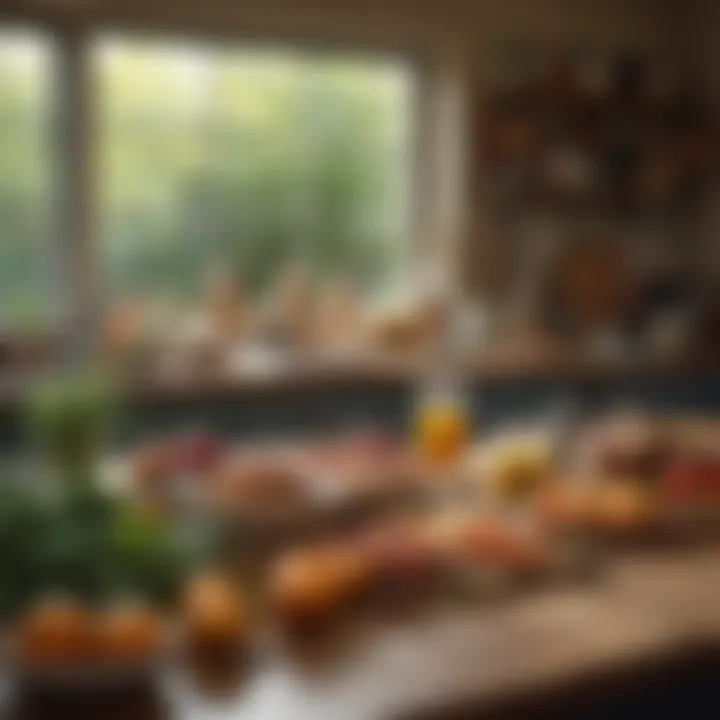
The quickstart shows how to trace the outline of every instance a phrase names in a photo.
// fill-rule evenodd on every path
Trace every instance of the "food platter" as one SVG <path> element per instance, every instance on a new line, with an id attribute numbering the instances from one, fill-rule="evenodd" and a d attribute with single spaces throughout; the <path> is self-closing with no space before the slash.
<path id="1" fill-rule="evenodd" d="M 8 628 L 5 664 L 20 684 L 82 692 L 153 680 L 164 667 L 190 651 L 256 655 L 274 634 L 289 644 L 297 635 L 308 637 L 404 609 L 494 606 L 547 589 L 601 580 L 614 561 L 636 546 L 666 547 L 686 538 L 699 543 L 720 524 L 720 461 L 711 438 L 720 438 L 717 426 L 704 427 L 702 443 L 696 433 L 657 418 L 603 419 L 578 428 L 571 443 L 560 444 L 552 431 L 504 432 L 469 443 L 464 417 L 446 406 L 422 408 L 417 437 L 394 437 L 366 431 L 317 440 L 277 439 L 261 444 L 238 443 L 206 433 L 187 433 L 143 443 L 112 464 L 109 486 L 71 479 L 56 502 L 40 503 L 21 492 L 15 507 L 6 497 L 3 507 L 19 514 L 4 530 L 28 545 L 17 577 L 27 571 L 34 578 Z M 53 528 L 51 543 L 23 534 L 26 517 L 38 530 Z M 205 550 L 190 557 L 180 540 L 197 532 Z M 58 578 L 70 585 L 68 597 L 46 597 Z M 128 588 L 138 593 L 140 606 L 118 605 Z"/>

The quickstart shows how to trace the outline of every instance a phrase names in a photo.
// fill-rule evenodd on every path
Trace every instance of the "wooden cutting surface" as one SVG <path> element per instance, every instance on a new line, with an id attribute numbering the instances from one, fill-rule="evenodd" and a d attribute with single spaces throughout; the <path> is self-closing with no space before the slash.
<path id="1" fill-rule="evenodd" d="M 633 678 L 643 677 L 648 669 L 677 660 L 677 671 L 720 649 L 720 547 L 617 560 L 603 578 L 590 585 L 539 590 L 495 607 L 435 609 L 430 613 L 399 621 L 357 625 L 293 653 L 274 648 L 248 663 L 179 670 L 167 675 L 158 694 L 126 693 L 117 700 L 99 699 L 91 708 L 87 702 L 66 710 L 55 700 L 49 703 L 35 698 L 6 717 L 39 718 L 81 717 L 126 720 L 177 718 L 184 720 L 370 720 L 399 717 L 450 717 L 451 709 L 472 708 L 474 717 L 508 715 L 501 708 L 519 706 L 525 698 L 573 699 L 582 688 L 601 694 L 617 692 Z"/>

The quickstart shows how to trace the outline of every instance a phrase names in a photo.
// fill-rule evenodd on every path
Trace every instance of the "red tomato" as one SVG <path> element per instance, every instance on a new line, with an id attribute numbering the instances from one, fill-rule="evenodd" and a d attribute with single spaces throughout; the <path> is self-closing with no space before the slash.
<path id="1" fill-rule="evenodd" d="M 697 500 L 703 497 L 705 484 L 704 479 L 706 474 L 700 465 L 690 460 L 681 460 L 672 464 L 664 473 L 663 486 L 666 494 L 670 500 L 680 502 Z"/>

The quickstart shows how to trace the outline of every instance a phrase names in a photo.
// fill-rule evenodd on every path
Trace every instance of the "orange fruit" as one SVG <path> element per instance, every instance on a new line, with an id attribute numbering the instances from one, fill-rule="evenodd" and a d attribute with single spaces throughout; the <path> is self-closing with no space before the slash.
<path id="1" fill-rule="evenodd" d="M 26 615 L 19 630 L 19 651 L 25 660 L 36 663 L 47 664 L 63 664 L 80 661 L 86 658 L 91 646 L 92 638 L 92 626 L 84 610 L 70 599 L 53 599 L 41 602 Z"/>

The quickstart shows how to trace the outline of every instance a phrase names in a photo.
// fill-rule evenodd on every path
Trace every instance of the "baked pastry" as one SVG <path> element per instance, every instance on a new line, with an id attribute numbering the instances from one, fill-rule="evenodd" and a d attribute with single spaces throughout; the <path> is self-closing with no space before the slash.
<path id="1" fill-rule="evenodd" d="M 287 553 L 279 558 L 271 569 L 268 582 L 268 591 L 270 603 L 282 620 L 294 622 L 316 621 L 331 614 L 342 606 L 365 587 L 370 576 L 370 563 L 365 555 L 347 547 L 321 547 Z"/>
<path id="2" fill-rule="evenodd" d="M 363 309 L 359 296 L 355 289 L 350 283 L 339 280 L 330 283 L 324 288 L 320 301 L 318 311 L 318 341 L 324 348 L 341 348 L 351 346 L 358 341 L 362 329 L 363 315 Z"/>
<path id="3" fill-rule="evenodd" d="M 215 341 L 222 345 L 232 344 L 245 338 L 250 326 L 250 317 L 248 305 L 242 286 L 236 277 L 222 268 L 214 267 L 209 275 L 206 296 L 206 311 L 212 335 Z"/>
<path id="4" fill-rule="evenodd" d="M 312 277 L 302 265 L 295 265 L 286 269 L 279 277 L 278 281 L 271 294 L 269 316 L 272 333 L 281 344 L 296 347 L 312 346 L 318 338 L 318 312 L 316 290 Z"/>
<path id="5" fill-rule="evenodd" d="M 227 579 L 218 575 L 204 575 L 191 580 L 185 591 L 183 609 L 185 628 L 189 641 L 196 646 L 220 646 L 239 642 L 247 637 L 249 626 L 246 604 L 239 590 Z"/>
<path id="6" fill-rule="evenodd" d="M 231 509 L 262 517 L 285 517 L 307 507 L 310 501 L 307 483 L 304 477 L 293 469 L 280 456 L 238 453 L 229 457 L 223 462 L 211 481 L 212 493 L 215 504 L 222 509 Z"/>
<path id="7" fill-rule="evenodd" d="M 661 429 L 657 424 L 643 418 L 628 415 L 619 417 L 590 428 L 580 444 L 580 462 L 588 472 L 611 478 L 631 477 L 651 481 L 657 478 L 667 454 L 667 445 Z"/>
<path id="8" fill-rule="evenodd" d="M 160 648 L 162 639 L 161 624 L 157 614 L 149 608 L 142 605 L 127 605 L 112 609 L 100 615 L 95 626 L 95 640 L 97 656 L 103 661 L 116 662 L 140 662 L 148 660 L 156 654 Z"/>
<path id="9" fill-rule="evenodd" d="M 638 482 L 628 481 L 614 481 L 573 486 L 568 484 L 554 487 L 540 497 L 538 506 L 542 518 L 556 528 L 564 529 L 573 528 L 607 532 L 643 530 L 657 522 L 660 514 L 656 494 Z"/>

